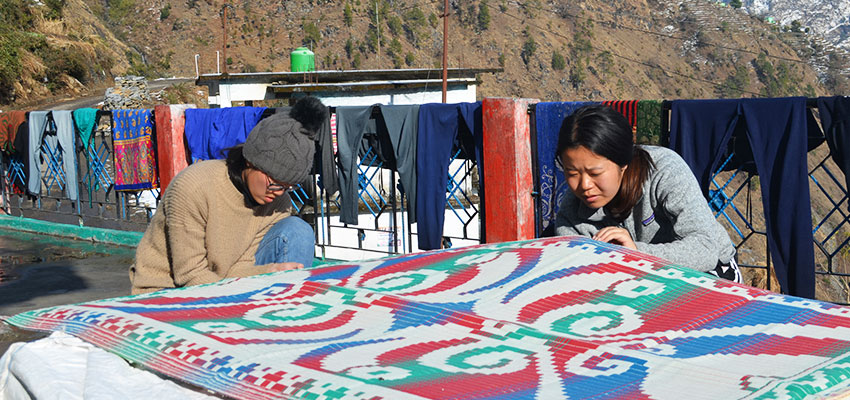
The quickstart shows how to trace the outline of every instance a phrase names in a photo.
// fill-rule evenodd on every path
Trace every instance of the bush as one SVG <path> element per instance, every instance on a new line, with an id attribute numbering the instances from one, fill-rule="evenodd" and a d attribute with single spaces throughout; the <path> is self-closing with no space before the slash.
<path id="1" fill-rule="evenodd" d="M 123 23 L 128 16 L 135 10 L 135 4 L 134 0 L 107 0 L 107 20 L 115 24 Z"/>
<path id="2" fill-rule="evenodd" d="M 479 4 L 478 22 L 478 26 L 479 30 L 488 30 L 491 18 L 489 12 L 489 8 L 487 0 L 482 0 Z"/>
<path id="3" fill-rule="evenodd" d="M 45 0 L 44 3 L 48 8 L 48 12 L 45 14 L 45 18 L 50 19 L 62 19 L 62 12 L 64 7 L 66 3 L 66 0 Z"/>
<path id="4" fill-rule="evenodd" d="M 521 56 L 526 65 L 529 63 L 530 59 L 534 54 L 537 48 L 537 44 L 531 36 L 525 42 L 522 49 Z"/>
<path id="5" fill-rule="evenodd" d="M 420 39 L 420 32 L 427 27 L 426 16 L 418 6 L 415 6 L 403 14 L 404 21 L 403 28 L 410 43 L 417 47 L 419 46 Z"/>
<path id="6" fill-rule="evenodd" d="M 392 15 L 387 20 L 387 24 L 389 31 L 393 36 L 397 36 L 401 34 L 402 30 L 402 24 L 401 20 L 398 16 Z"/>
<path id="7" fill-rule="evenodd" d="M 16 43 L 10 39 L 8 35 L 0 35 L 0 102 L 7 104 L 14 95 L 13 85 L 17 81 L 22 69 L 19 58 L 19 49 Z"/>
<path id="8" fill-rule="evenodd" d="M 346 3 L 344 10 L 343 22 L 347 27 L 351 27 L 352 25 L 352 17 L 353 13 L 349 3 Z"/>
<path id="9" fill-rule="evenodd" d="M 551 63 L 552 68 L 559 71 L 565 69 L 566 65 L 565 60 L 563 55 L 562 55 L 556 50 L 557 51 L 553 51 Z"/>
<path id="10" fill-rule="evenodd" d="M 314 23 L 310 22 L 306 22 L 302 24 L 302 29 L 304 33 L 304 36 L 301 43 L 305 46 L 313 48 L 321 41 L 321 34 L 318 28 Z"/>
<path id="11" fill-rule="evenodd" d="M 71 49 L 53 49 L 45 48 L 38 53 L 47 68 L 46 75 L 51 80 L 56 78 L 63 74 L 70 76 L 83 83 L 89 82 L 89 76 L 88 69 L 89 61 L 82 54 Z"/>
<path id="12" fill-rule="evenodd" d="M 352 39 L 349 37 L 345 43 L 344 48 L 347 58 L 351 59 L 354 47 Z"/>
<path id="13" fill-rule="evenodd" d="M 736 98 L 740 97 L 749 85 L 749 77 L 747 68 L 743 65 L 738 65 L 734 74 L 728 75 L 723 84 L 721 84 L 718 90 L 719 93 L 722 98 Z"/>
<path id="14" fill-rule="evenodd" d="M 171 6 L 170 4 L 166 4 L 166 6 L 160 9 L 160 21 L 162 21 L 166 19 L 170 16 Z"/>
<path id="15" fill-rule="evenodd" d="M 408 66 L 413 66 L 413 65 L 415 62 L 415 57 L 413 53 L 408 52 L 405 57 L 405 64 Z"/>

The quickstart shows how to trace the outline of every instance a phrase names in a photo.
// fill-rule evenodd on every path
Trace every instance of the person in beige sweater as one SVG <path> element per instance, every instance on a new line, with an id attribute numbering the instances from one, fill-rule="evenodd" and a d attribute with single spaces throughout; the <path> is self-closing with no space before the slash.
<path id="1" fill-rule="evenodd" d="M 317 98 L 307 97 L 297 102 L 289 114 L 275 114 L 260 121 L 250 133 L 245 144 L 230 149 L 226 160 L 211 160 L 195 163 L 180 172 L 169 185 L 152 220 L 138 246 L 134 263 L 129 271 L 133 294 L 147 293 L 163 289 L 210 283 L 226 278 L 241 277 L 310 266 L 313 260 L 315 237 L 311 226 L 296 216 L 291 216 L 289 210 L 291 204 L 288 193 L 294 185 L 306 181 L 313 163 L 315 133 L 327 116 L 327 109 Z"/>

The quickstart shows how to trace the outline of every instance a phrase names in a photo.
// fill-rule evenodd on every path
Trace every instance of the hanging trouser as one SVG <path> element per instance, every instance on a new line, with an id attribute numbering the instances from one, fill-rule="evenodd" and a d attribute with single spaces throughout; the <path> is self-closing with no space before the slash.
<path id="1" fill-rule="evenodd" d="M 59 148 L 61 152 L 65 177 L 65 187 L 68 198 L 73 201 L 78 200 L 78 189 L 75 144 L 75 129 L 72 117 L 72 111 L 68 110 L 50 112 L 56 128 L 55 135 L 46 135 L 43 140 L 53 149 Z"/>
<path id="2" fill-rule="evenodd" d="M 40 165 L 42 136 L 47 125 L 47 117 L 49 112 L 45 111 L 33 111 L 29 113 L 28 123 L 29 123 L 27 175 L 27 190 L 29 193 L 37 196 L 41 194 L 41 174 Z"/>
<path id="3" fill-rule="evenodd" d="M 419 105 L 382 105 L 380 108 L 392 146 L 395 159 L 395 167 L 399 174 L 402 185 L 407 197 L 409 206 L 408 211 L 411 221 L 416 223 L 416 163 Z"/>
<path id="4" fill-rule="evenodd" d="M 416 214 L 419 248 L 423 250 L 439 249 L 442 245 L 443 228 L 445 217 L 446 195 L 449 164 L 462 122 L 466 132 L 472 135 L 475 148 L 475 156 L 479 170 L 479 177 L 483 177 L 483 162 L 481 153 L 482 143 L 481 102 L 476 103 L 444 104 L 427 104 L 420 106 L 418 125 L 417 158 L 417 210 Z M 479 180 L 479 193 L 484 194 L 483 181 Z M 484 207 L 483 200 L 479 207 Z"/>
<path id="5" fill-rule="evenodd" d="M 370 122 L 373 106 L 355 106 L 351 107 L 337 107 L 337 130 L 339 163 L 340 221 L 347 224 L 358 224 L 358 201 L 359 183 L 357 161 L 362 139 Z M 371 129 L 374 129 L 374 121 L 371 121 Z"/>
<path id="6" fill-rule="evenodd" d="M 334 157 L 333 141 L 330 123 L 330 117 L 329 114 L 317 133 L 317 142 L 316 155 L 314 165 L 314 171 L 321 174 L 321 180 L 324 190 L 327 190 L 328 195 L 332 195 L 339 190 L 339 185 L 337 169 Z"/>
<path id="7" fill-rule="evenodd" d="M 760 179 L 768 245 L 773 258 L 774 268 L 783 291 L 793 295 L 811 298 L 815 296 L 813 243 L 806 157 L 807 143 L 806 109 L 805 98 L 781 98 L 777 99 L 704 100 L 686 100 L 674 101 L 672 107 L 670 140 L 671 148 L 678 152 L 688 164 L 700 183 L 702 191 L 707 194 L 712 172 L 716 170 L 738 123 L 745 123 L 746 133 Z"/>
<path id="8" fill-rule="evenodd" d="M 850 191 L 850 97 L 836 96 L 834 97 L 821 97 L 817 99 L 817 103 L 823 129 L 833 160 L 844 174 L 845 180 L 845 189 Z"/>

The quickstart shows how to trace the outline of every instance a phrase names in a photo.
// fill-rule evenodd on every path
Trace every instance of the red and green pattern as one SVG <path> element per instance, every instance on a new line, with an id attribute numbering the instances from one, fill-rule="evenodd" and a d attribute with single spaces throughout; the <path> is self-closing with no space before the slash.
<path id="1" fill-rule="evenodd" d="M 152 111 L 148 109 L 129 109 L 125 110 L 113 110 L 113 135 L 115 174 L 115 191 L 135 191 L 158 188 L 158 184 L 155 149 L 153 140 L 153 118 Z"/>
<path id="2" fill-rule="evenodd" d="M 32 311 L 14 316 L 9 322 L 26 329 L 62 330 L 168 376 L 237 398 L 382 399 L 467 399 L 644 398 L 649 399 L 820 398 L 850 394 L 850 307 L 781 295 L 725 281 L 624 248 L 571 236 L 443 250 L 363 262 L 229 280 L 214 284 Z"/>

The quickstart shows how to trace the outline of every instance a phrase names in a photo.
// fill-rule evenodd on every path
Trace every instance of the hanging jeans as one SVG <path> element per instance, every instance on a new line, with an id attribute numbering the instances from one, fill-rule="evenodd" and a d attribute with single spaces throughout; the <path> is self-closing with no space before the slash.
<path id="1" fill-rule="evenodd" d="M 417 209 L 416 214 L 419 248 L 423 250 L 441 249 L 445 214 L 448 171 L 453 149 L 461 127 L 465 127 L 464 134 L 471 134 L 479 170 L 483 172 L 483 164 L 481 155 L 482 143 L 481 102 L 475 103 L 443 104 L 427 104 L 420 106 L 418 124 L 417 159 Z M 479 193 L 484 193 L 483 182 L 479 181 Z M 483 210 L 483 200 L 480 206 Z M 484 175 L 480 172 L 479 177 Z"/>
<path id="2" fill-rule="evenodd" d="M 778 98 L 771 99 L 709 100 L 688 100 L 674 101 L 672 107 L 670 141 L 671 148 L 678 152 L 688 164 L 700 183 L 703 193 L 707 193 L 712 172 L 716 170 L 738 122 L 746 125 L 746 133 L 760 179 L 768 245 L 772 256 L 777 277 L 784 292 L 803 297 L 814 298 L 815 292 L 814 258 L 810 199 L 809 195 L 806 154 L 807 147 L 806 98 Z"/>
<path id="3" fill-rule="evenodd" d="M 273 225 L 263 237 L 255 254 L 255 265 L 261 265 L 286 262 L 296 262 L 301 264 L 306 268 L 311 267 L 314 257 L 315 236 L 312 227 L 306 222 L 296 216 L 289 216 Z"/>
<path id="4" fill-rule="evenodd" d="M 48 151 L 62 156 L 62 168 L 64 172 L 64 186 L 66 194 L 70 200 L 74 201 L 78 199 L 74 139 L 75 130 L 72 118 L 71 111 L 35 111 L 30 113 L 28 191 L 38 196 L 41 192 L 41 154 L 42 140 Z M 53 121 L 54 131 L 49 124 L 49 120 Z M 59 170 L 52 173 L 58 174 Z"/>

